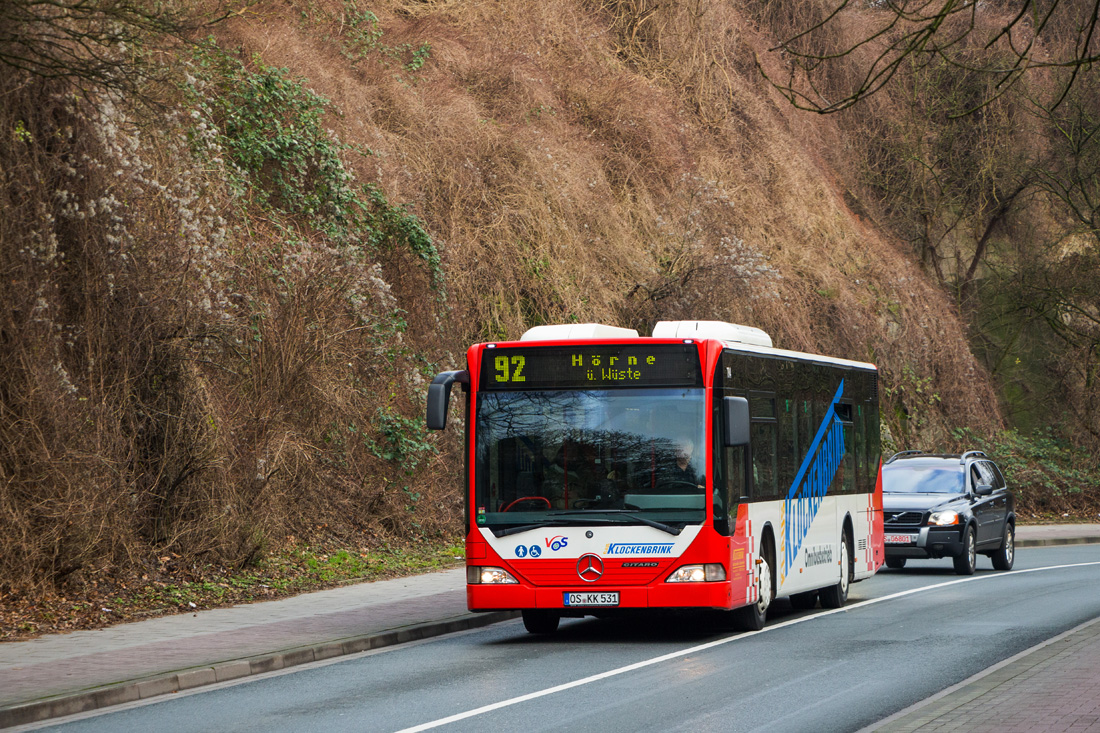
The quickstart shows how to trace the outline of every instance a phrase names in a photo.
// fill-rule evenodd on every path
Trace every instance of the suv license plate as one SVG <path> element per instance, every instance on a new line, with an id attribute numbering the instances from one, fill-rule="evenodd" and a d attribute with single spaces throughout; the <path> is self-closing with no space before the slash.
<path id="1" fill-rule="evenodd" d="M 589 606 L 619 606 L 619 592 L 565 592 L 563 595 L 563 605 L 566 607 Z"/>
<path id="2" fill-rule="evenodd" d="M 885 544 L 891 544 L 895 545 L 906 544 L 914 544 L 918 535 L 912 534 L 884 534 L 884 540 Z"/>

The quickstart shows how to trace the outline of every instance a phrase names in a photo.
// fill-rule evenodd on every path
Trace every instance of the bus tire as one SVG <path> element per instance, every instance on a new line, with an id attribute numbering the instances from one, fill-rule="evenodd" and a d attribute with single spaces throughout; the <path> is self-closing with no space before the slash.
<path id="1" fill-rule="evenodd" d="M 759 631 L 765 627 L 767 610 L 774 598 L 775 589 L 774 568 L 774 561 L 770 539 L 765 543 L 757 575 L 758 600 L 750 605 L 733 611 L 736 626 L 745 631 Z"/>
<path id="2" fill-rule="evenodd" d="M 549 634 L 553 633 L 557 630 L 560 620 L 560 614 L 556 612 L 542 609 L 524 609 L 522 612 L 522 618 L 525 628 L 529 633 L 536 634 Z"/>
<path id="3" fill-rule="evenodd" d="M 846 603 L 852 576 L 853 560 L 848 532 L 846 531 L 842 533 L 840 548 L 841 562 L 841 577 L 835 585 L 819 590 L 822 608 L 834 609 L 843 607 Z"/>

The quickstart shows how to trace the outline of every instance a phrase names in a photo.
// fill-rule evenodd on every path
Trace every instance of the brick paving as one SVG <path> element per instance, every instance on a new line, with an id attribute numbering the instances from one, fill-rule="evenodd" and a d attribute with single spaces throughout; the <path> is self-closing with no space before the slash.
<path id="1" fill-rule="evenodd" d="M 867 729 L 876 733 L 946 733 L 954 731 L 973 733 L 1020 733 L 1047 732 L 1100 733 L 1100 619 L 1096 619 L 1012 658 L 932 698 Z"/>

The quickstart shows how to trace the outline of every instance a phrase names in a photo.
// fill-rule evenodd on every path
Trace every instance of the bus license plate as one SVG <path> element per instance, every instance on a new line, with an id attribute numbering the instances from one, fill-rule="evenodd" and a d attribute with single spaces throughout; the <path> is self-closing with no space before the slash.
<path id="1" fill-rule="evenodd" d="M 912 534 L 884 534 L 884 540 L 885 544 L 901 545 L 902 544 L 914 544 L 918 535 Z"/>
<path id="2" fill-rule="evenodd" d="M 563 595 L 563 605 L 567 607 L 586 606 L 615 606 L 619 605 L 619 592 L 565 592 Z"/>

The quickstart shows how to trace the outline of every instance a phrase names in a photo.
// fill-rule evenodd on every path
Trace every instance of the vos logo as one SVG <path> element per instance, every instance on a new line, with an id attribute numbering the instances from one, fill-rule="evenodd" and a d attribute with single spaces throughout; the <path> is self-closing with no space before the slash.
<path id="1" fill-rule="evenodd" d="M 568 538 L 565 536 L 558 535 L 550 538 L 545 538 L 546 547 L 553 551 L 559 550 L 567 546 Z"/>

